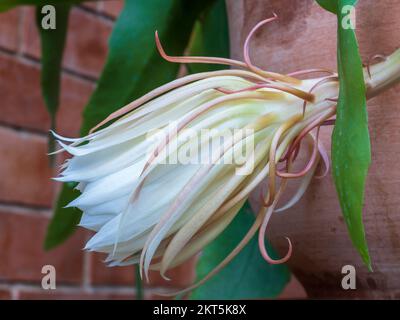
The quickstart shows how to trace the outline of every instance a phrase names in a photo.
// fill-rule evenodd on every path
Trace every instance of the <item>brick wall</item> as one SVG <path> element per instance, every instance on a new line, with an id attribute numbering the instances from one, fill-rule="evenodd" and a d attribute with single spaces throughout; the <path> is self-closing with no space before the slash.
<path id="1" fill-rule="evenodd" d="M 80 230 L 60 247 L 49 252 L 44 252 L 42 246 L 46 228 L 52 213 L 51 207 L 59 186 L 49 178 L 55 175 L 49 167 L 47 155 L 47 131 L 49 127 L 49 119 L 40 93 L 40 44 L 34 21 L 34 9 L 29 7 L 20 7 L 0 15 L 0 170 L 0 299 L 133 299 L 135 295 L 133 267 L 117 268 L 108 268 L 100 261 L 105 257 L 81 251 L 90 233 Z M 60 133 L 69 136 L 76 136 L 79 130 L 82 110 L 93 90 L 107 54 L 107 41 L 115 19 L 122 7 L 123 2 L 114 0 L 86 4 L 73 9 L 71 13 L 66 49 L 63 63 L 61 104 L 57 119 L 57 126 Z M 154 275 L 151 284 L 146 284 L 146 298 L 155 298 L 159 289 L 186 287 L 194 280 L 193 261 L 181 266 L 170 273 L 173 281 L 167 282 Z M 42 266 L 47 264 L 54 265 L 57 271 L 57 290 L 43 290 L 40 285 L 42 276 L 41 272 Z"/>

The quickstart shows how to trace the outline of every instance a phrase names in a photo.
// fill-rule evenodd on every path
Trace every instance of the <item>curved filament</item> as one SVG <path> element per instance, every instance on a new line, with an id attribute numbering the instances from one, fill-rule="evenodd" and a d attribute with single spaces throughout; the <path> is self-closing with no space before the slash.
<path id="1" fill-rule="evenodd" d="M 332 107 L 331 111 L 327 114 L 319 117 L 314 120 L 303 129 L 290 146 L 288 152 L 287 150 L 287 155 L 290 155 L 293 151 L 300 143 L 303 138 L 307 134 L 312 130 L 328 119 L 334 115 L 336 111 L 336 107 Z"/>
<path id="2" fill-rule="evenodd" d="M 325 169 L 323 173 L 320 175 L 314 177 L 317 179 L 321 179 L 325 177 L 328 174 L 330 166 L 329 156 L 322 143 L 322 142 L 319 141 L 318 144 L 319 153 L 323 161 Z"/>
<path id="3" fill-rule="evenodd" d="M 270 83 L 262 83 L 260 84 L 253 85 L 251 86 L 243 89 L 235 90 L 230 90 L 222 88 L 216 88 L 216 90 L 222 93 L 227 94 L 231 94 L 250 91 L 254 91 L 256 90 L 265 88 L 266 89 L 274 89 L 282 91 L 293 95 L 305 101 L 312 102 L 314 102 L 315 98 L 315 96 L 310 93 L 290 86 L 274 84 Z"/>
<path id="4" fill-rule="evenodd" d="M 282 178 L 297 178 L 305 176 L 312 168 L 317 160 L 318 158 L 319 147 L 318 149 L 319 141 L 319 139 L 318 141 L 319 135 L 320 127 L 317 127 L 317 132 L 314 141 L 313 151 L 309 160 L 307 164 L 304 169 L 303 169 L 299 172 L 295 173 L 283 172 L 276 170 L 276 175 Z"/>
<path id="5" fill-rule="evenodd" d="M 157 32 L 157 30 L 155 34 L 156 45 L 159 52 L 162 57 L 167 61 L 175 63 L 196 63 L 219 64 L 228 65 L 251 70 L 254 73 L 269 79 L 273 79 L 279 81 L 286 82 L 294 84 L 298 84 L 302 82 L 295 78 L 284 75 L 277 73 L 265 71 L 257 67 L 253 66 L 250 69 L 247 64 L 241 61 L 226 58 L 212 57 L 192 56 L 194 57 L 186 56 L 169 56 L 163 48 Z"/>
<path id="6" fill-rule="evenodd" d="M 318 161 L 316 161 L 313 167 L 307 174 L 304 178 L 301 179 L 301 182 L 297 190 L 297 191 L 286 204 L 281 207 L 277 209 L 275 209 L 275 212 L 281 212 L 286 210 L 292 207 L 301 199 L 309 185 L 316 170 L 317 169 Z"/>
<path id="7" fill-rule="evenodd" d="M 287 254 L 283 258 L 276 260 L 271 258 L 266 249 L 265 244 L 265 234 L 268 223 L 281 196 L 287 184 L 287 180 L 283 179 L 280 187 L 274 200 L 272 204 L 268 207 L 267 212 L 260 227 L 259 232 L 258 238 L 259 248 L 262 256 L 268 263 L 273 264 L 281 264 L 286 262 L 290 259 L 292 252 L 292 245 L 290 239 L 286 237 L 289 246 Z M 289 168 L 290 170 L 290 163 Z"/>
<path id="8" fill-rule="evenodd" d="M 264 210 L 266 208 L 262 208 L 258 214 L 256 220 L 246 234 L 239 243 L 230 253 L 226 258 L 222 261 L 210 272 L 202 279 L 193 285 L 185 289 L 176 292 L 164 293 L 158 293 L 159 295 L 166 296 L 174 296 L 186 293 L 193 290 L 204 283 L 216 274 L 222 269 L 240 253 L 242 249 L 246 246 L 253 237 L 259 228 L 265 215 Z"/>
<path id="9" fill-rule="evenodd" d="M 372 62 L 378 60 L 382 61 L 386 61 L 387 59 L 387 57 L 383 55 L 379 54 L 376 54 L 368 59 L 366 67 L 368 74 L 371 80 L 372 77 L 370 69 L 370 66 Z"/>
<path id="10" fill-rule="evenodd" d="M 269 194 L 268 201 L 264 203 L 264 206 L 267 207 L 271 205 L 275 198 L 275 187 L 276 183 L 275 179 L 276 171 L 276 150 L 278 146 L 281 137 L 285 132 L 289 128 L 298 121 L 299 121 L 301 117 L 300 115 L 296 115 L 281 125 L 278 129 L 273 138 L 270 149 L 269 158 L 269 165 L 268 188 Z"/>
<path id="11" fill-rule="evenodd" d="M 263 185 L 262 185 L 260 189 L 259 199 L 260 203 L 263 207 L 267 207 L 269 206 L 268 204 L 272 202 L 271 195 L 267 186 Z"/>
<path id="12" fill-rule="evenodd" d="M 249 54 L 249 45 L 250 41 L 254 34 L 258 29 L 264 25 L 277 19 L 278 19 L 278 16 L 274 13 L 273 12 L 273 17 L 263 20 L 256 24 L 251 30 L 246 39 L 244 44 L 243 51 L 244 60 L 249 69 L 251 70 L 255 69 L 255 67 L 252 63 Z"/>
<path id="13" fill-rule="evenodd" d="M 288 160 L 292 153 L 293 153 L 293 158 L 292 156 L 293 162 L 296 159 L 299 153 L 301 145 L 301 140 L 293 149 L 292 146 L 293 142 L 292 145 L 291 143 L 286 153 L 279 161 L 279 162 L 283 162 L 288 161 Z"/>
<path id="14" fill-rule="evenodd" d="M 313 87 L 309 90 L 309 94 L 311 94 L 313 91 L 314 90 L 321 85 L 329 82 L 332 81 L 338 80 L 338 77 L 336 76 L 329 76 L 324 78 L 312 86 Z M 306 110 L 306 107 L 308 102 L 307 100 L 304 100 L 303 107 L 303 118 Z"/>
<path id="15" fill-rule="evenodd" d="M 218 64 L 229 65 L 243 68 L 247 68 L 246 64 L 241 61 L 225 58 L 213 57 L 191 56 L 170 56 L 164 51 L 163 47 L 159 38 L 158 31 L 155 31 L 155 37 L 156 45 L 159 52 L 163 59 L 170 62 L 177 63 L 197 63 Z"/>
<path id="16" fill-rule="evenodd" d="M 328 126 L 335 125 L 336 119 L 328 119 L 330 120 L 325 120 L 322 124 L 321 122 L 321 126 Z"/>
<path id="17" fill-rule="evenodd" d="M 296 76 L 309 74 L 320 73 L 325 73 L 331 75 L 336 75 L 336 73 L 330 70 L 326 69 L 318 68 L 314 68 L 316 69 L 311 69 L 301 70 L 293 72 L 286 74 L 289 76 Z"/>

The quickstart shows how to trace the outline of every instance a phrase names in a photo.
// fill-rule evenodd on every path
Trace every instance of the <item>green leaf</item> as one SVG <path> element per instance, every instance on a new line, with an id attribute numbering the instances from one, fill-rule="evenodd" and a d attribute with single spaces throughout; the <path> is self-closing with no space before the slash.
<path id="1" fill-rule="evenodd" d="M 70 201 L 70 199 L 74 199 L 81 193 L 73 188 L 77 185 L 75 184 L 64 184 L 63 188 L 59 196 L 59 199 L 56 206 L 54 210 L 55 213 L 48 227 L 48 228 L 44 244 L 44 248 L 47 250 L 54 248 L 62 243 L 70 236 L 74 233 L 76 229 L 76 225 L 79 223 L 81 215 L 81 211 L 75 208 L 64 208 Z"/>
<path id="2" fill-rule="evenodd" d="M 328 11 L 332 12 L 332 13 L 336 14 L 337 10 L 337 0 L 316 0 L 317 3 L 323 8 Z"/>
<path id="3" fill-rule="evenodd" d="M 338 10 L 338 70 L 340 82 L 340 88 L 336 122 L 332 138 L 332 171 L 342 211 L 353 243 L 359 252 L 365 264 L 371 269 L 371 262 L 367 245 L 362 217 L 365 183 L 371 159 L 370 143 L 366 105 L 366 93 L 362 65 L 355 33 L 352 28 L 344 29 L 341 22 L 344 17 L 342 10 Z M 348 0 L 339 0 L 338 4 L 340 9 L 344 6 L 355 2 Z"/>
<path id="4" fill-rule="evenodd" d="M 191 41 L 189 53 L 193 56 L 199 56 L 197 55 L 229 58 L 230 54 L 228 20 L 225 1 L 223 0 L 217 0 L 211 7 L 206 10 L 202 16 L 198 20 L 195 25 Z M 212 64 L 190 64 L 188 67 L 190 73 L 195 73 L 218 70 L 229 68 L 228 66 Z"/>
<path id="5" fill-rule="evenodd" d="M 41 61 L 42 65 L 41 74 L 41 82 L 42 94 L 51 119 L 51 128 L 55 130 L 55 119 L 59 104 L 60 91 L 61 71 L 62 60 L 66 39 L 68 24 L 68 19 L 71 6 L 67 4 L 60 4 L 55 6 L 56 12 L 56 29 L 43 29 L 41 26 L 41 22 L 43 15 L 41 12 L 42 7 L 38 6 L 36 10 L 36 17 L 37 27 L 40 35 L 41 43 Z M 54 151 L 54 139 L 50 137 L 49 151 Z"/>
<path id="6" fill-rule="evenodd" d="M 188 44 L 196 18 L 214 1 L 210 0 L 187 1 L 183 0 L 154 0 L 150 1 L 134 0 L 125 1 L 125 5 L 115 24 L 109 43 L 109 54 L 95 91 L 84 111 L 81 133 L 85 135 L 90 129 L 113 112 L 134 99 L 155 88 L 176 78 L 179 65 L 164 61 L 160 56 L 156 48 L 154 34 L 157 29 L 167 52 L 173 55 L 182 55 Z M 54 219 L 65 219 L 66 228 L 70 227 L 71 231 L 63 234 L 72 234 L 77 217 L 69 215 L 70 209 L 63 209 L 64 205 L 72 201 L 77 196 L 68 185 L 64 185 L 55 210 Z M 58 228 L 53 228 L 49 225 L 48 238 L 57 239 Z"/>
<path id="7" fill-rule="evenodd" d="M 338 0 L 316 0 L 319 5 L 325 9 L 335 14 L 337 14 L 338 2 Z M 359 0 L 349 0 L 348 2 L 347 0 L 347 5 L 351 5 L 355 6 L 358 1 Z"/>
<path id="8" fill-rule="evenodd" d="M 200 287 L 193 291 L 190 299 L 245 299 L 268 298 L 276 297 L 283 289 L 290 279 L 290 274 L 288 268 L 284 265 L 270 265 L 263 259 L 259 251 L 257 238 L 253 238 L 249 244 L 223 269 L 217 274 Z M 234 220 L 220 236 L 204 249 L 201 256 L 196 269 L 198 280 L 200 280 L 228 255 L 244 236 L 254 221 L 255 217 L 251 210 L 250 206 L 247 201 L 240 212 Z M 273 252 L 270 246 L 268 246 L 269 252 Z"/>
<path id="9" fill-rule="evenodd" d="M 61 67 L 63 54 L 67 32 L 68 24 L 68 20 L 70 9 L 70 5 L 56 5 L 56 29 L 43 29 L 41 26 L 41 20 L 43 16 L 41 12 L 41 6 L 37 7 L 36 12 L 37 27 L 40 35 L 42 56 L 41 60 L 42 66 L 41 82 L 42 88 L 42 92 L 48 111 L 53 119 L 59 106 L 60 85 L 61 75 Z"/>

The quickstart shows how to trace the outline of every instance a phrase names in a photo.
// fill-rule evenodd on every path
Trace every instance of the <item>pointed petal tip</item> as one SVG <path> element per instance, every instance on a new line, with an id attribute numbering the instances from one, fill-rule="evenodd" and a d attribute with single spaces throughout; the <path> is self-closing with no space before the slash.
<path id="1" fill-rule="evenodd" d="M 167 277 L 164 272 L 161 272 L 160 275 L 163 279 L 167 281 L 171 281 L 171 278 Z"/>
<path id="2" fill-rule="evenodd" d="M 79 197 L 70 202 L 62 208 L 80 207 L 79 206 L 79 204 L 77 200 L 79 199 Z"/>

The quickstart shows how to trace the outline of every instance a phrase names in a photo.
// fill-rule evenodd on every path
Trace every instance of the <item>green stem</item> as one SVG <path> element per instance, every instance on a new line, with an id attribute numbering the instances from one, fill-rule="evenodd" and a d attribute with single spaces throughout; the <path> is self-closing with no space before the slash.
<path id="1" fill-rule="evenodd" d="M 142 300 L 144 299 L 144 295 L 143 284 L 140 274 L 140 269 L 139 265 L 135 265 L 135 275 L 136 293 L 136 299 L 138 300 Z"/>

